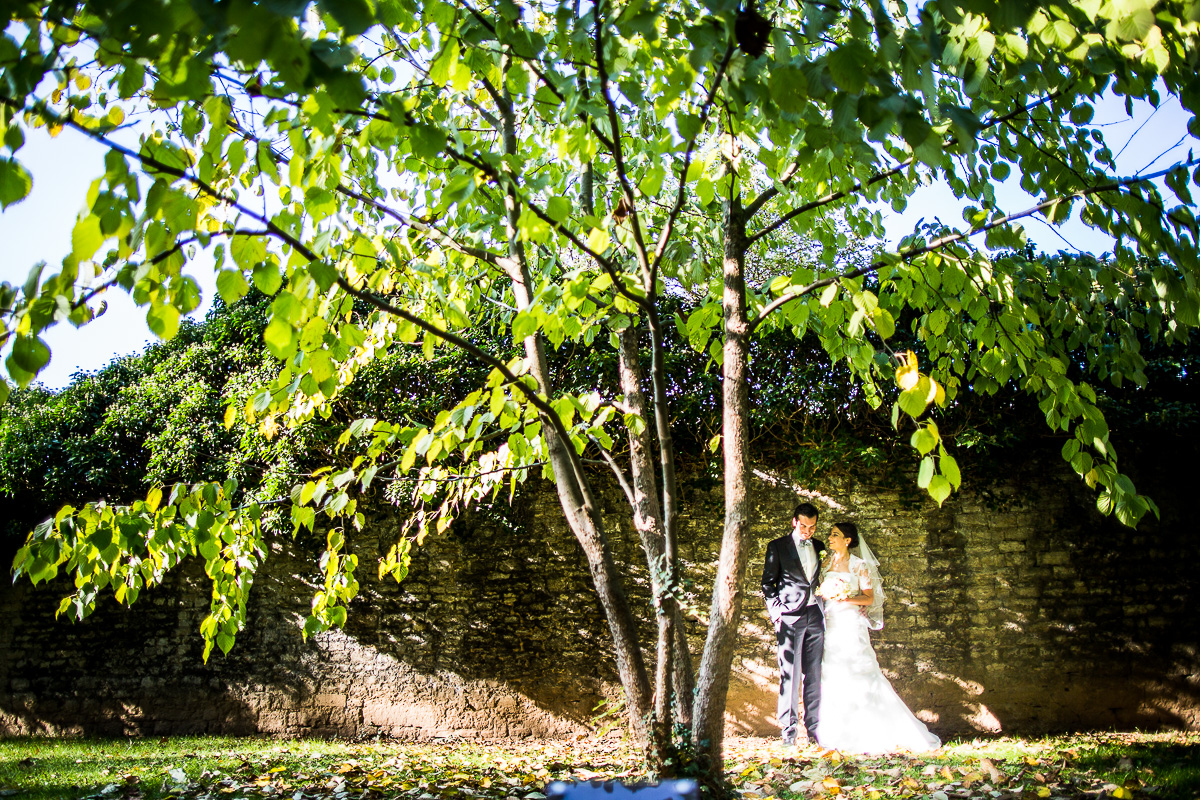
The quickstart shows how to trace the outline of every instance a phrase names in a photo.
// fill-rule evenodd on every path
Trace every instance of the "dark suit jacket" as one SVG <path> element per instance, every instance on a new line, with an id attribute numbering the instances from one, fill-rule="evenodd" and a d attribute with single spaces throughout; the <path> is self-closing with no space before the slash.
<path id="1" fill-rule="evenodd" d="M 781 619 L 791 625 L 796 622 L 817 586 L 820 560 L 825 548 L 824 543 L 811 538 L 817 558 L 817 565 L 811 585 L 805 574 L 798 550 L 793 538 L 790 534 L 771 541 L 767 547 L 762 583 L 763 592 L 771 619 L 778 624 Z"/>

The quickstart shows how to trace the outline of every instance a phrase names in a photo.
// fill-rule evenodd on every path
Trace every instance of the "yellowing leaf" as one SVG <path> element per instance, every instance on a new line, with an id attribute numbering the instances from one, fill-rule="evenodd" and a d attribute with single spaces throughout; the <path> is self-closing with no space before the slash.
<path id="1" fill-rule="evenodd" d="M 901 355 L 901 364 L 896 371 L 896 378 L 897 384 L 902 390 L 906 391 L 915 387 L 920 377 L 917 367 L 917 360 L 914 352 L 910 350 Z"/>
<path id="2" fill-rule="evenodd" d="M 602 254 L 608 249 L 611 241 L 610 235 L 606 230 L 599 228 L 593 228 L 588 237 L 587 243 L 588 248 L 597 253 Z"/>
<path id="3" fill-rule="evenodd" d="M 161 503 L 163 493 L 161 487 L 155 486 L 147 494 L 146 504 L 150 511 L 157 511 Z"/>
<path id="4" fill-rule="evenodd" d="M 838 293 L 840 287 L 836 282 L 826 287 L 823 291 L 820 298 L 820 303 L 822 307 L 827 307 L 832 304 Z"/>

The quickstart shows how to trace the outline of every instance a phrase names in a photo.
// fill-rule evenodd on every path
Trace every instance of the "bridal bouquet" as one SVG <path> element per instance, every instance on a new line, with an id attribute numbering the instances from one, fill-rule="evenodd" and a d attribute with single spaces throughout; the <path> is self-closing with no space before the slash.
<path id="1" fill-rule="evenodd" d="M 840 573 L 830 573 L 824 579 L 816 590 L 816 594 L 828 600 L 835 601 L 845 600 L 860 594 L 855 581 L 851 581 L 851 575 Z"/>

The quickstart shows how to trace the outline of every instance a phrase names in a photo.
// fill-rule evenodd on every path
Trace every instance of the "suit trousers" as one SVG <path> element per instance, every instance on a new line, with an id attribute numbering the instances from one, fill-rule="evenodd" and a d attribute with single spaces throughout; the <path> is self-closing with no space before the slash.
<path id="1" fill-rule="evenodd" d="M 809 740 L 816 743 L 819 719 L 821 668 L 825 630 L 823 613 L 817 605 L 811 605 L 804 608 L 798 620 L 790 624 L 783 620 L 776 632 L 780 679 L 779 695 L 777 709 L 784 742 L 795 741 L 799 728 L 799 700 L 803 697 L 803 721 Z"/>

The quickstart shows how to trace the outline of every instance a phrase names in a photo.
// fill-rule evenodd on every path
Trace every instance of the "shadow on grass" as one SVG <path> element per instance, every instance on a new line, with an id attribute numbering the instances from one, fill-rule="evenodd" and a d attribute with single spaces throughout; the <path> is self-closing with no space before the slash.
<path id="1" fill-rule="evenodd" d="M 1081 748 L 1072 766 L 1079 771 L 1092 771 L 1119 786 L 1127 786 L 1136 790 L 1143 788 L 1154 796 L 1166 800 L 1192 800 L 1200 796 L 1200 741 L 1153 741 L 1139 740 L 1129 735 L 1097 735 L 1094 746 Z"/>

